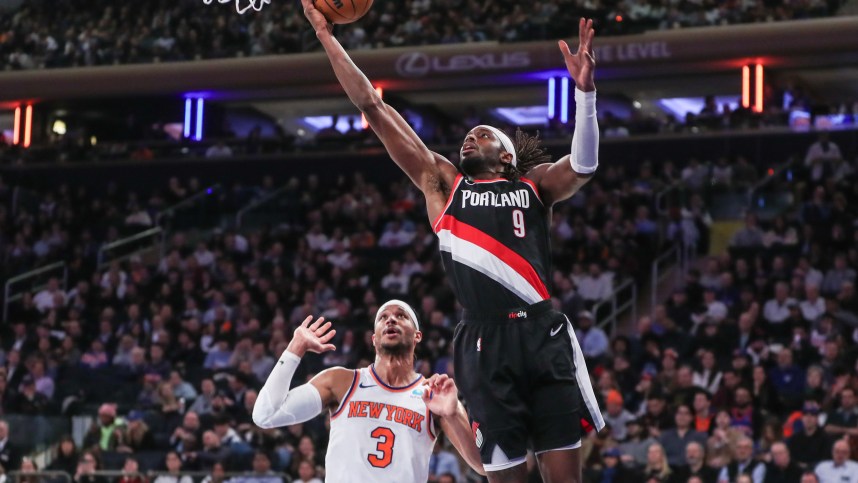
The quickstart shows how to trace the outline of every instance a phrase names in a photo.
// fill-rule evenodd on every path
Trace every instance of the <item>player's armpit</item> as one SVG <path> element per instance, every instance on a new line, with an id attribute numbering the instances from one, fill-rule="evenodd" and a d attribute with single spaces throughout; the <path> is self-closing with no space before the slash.
<path id="1" fill-rule="evenodd" d="M 340 404 L 342 399 L 346 397 L 351 387 L 355 377 L 355 371 L 341 367 L 332 367 L 321 372 L 312 378 L 309 384 L 312 384 L 318 390 L 322 400 L 323 407 L 334 411 Z"/>
<path id="2" fill-rule="evenodd" d="M 539 190 L 539 194 L 546 206 L 568 199 L 573 195 L 592 178 L 592 174 L 586 174 L 576 173 L 572 168 L 570 162 L 570 154 L 555 162 L 539 165 L 533 168 L 527 173 L 526 177 L 535 183 Z"/>
<path id="3" fill-rule="evenodd" d="M 466 411 L 462 405 L 458 404 L 457 412 L 452 416 L 438 418 L 442 430 L 447 437 L 472 469 L 481 475 L 486 475 L 482 462 L 479 448 L 476 445 L 473 432 L 469 424 L 469 420 Z"/>

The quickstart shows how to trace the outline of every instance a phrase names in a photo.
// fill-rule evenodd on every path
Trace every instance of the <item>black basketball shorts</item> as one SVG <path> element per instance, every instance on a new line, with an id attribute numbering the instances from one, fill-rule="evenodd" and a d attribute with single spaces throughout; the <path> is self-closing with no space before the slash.
<path id="1" fill-rule="evenodd" d="M 536 453 L 570 447 L 580 442 L 585 426 L 593 423 L 578 385 L 570 322 L 563 313 L 553 310 L 548 300 L 527 307 L 497 314 L 480 314 L 466 312 L 463 320 L 456 328 L 454 339 L 454 359 L 456 383 L 465 400 L 475 438 L 487 471 L 504 469 L 523 461 L 529 446 Z"/>

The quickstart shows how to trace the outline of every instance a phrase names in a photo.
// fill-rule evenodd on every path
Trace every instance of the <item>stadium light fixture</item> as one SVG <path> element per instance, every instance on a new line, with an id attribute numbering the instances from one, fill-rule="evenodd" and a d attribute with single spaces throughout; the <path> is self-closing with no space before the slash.
<path id="1" fill-rule="evenodd" d="M 29 148 L 31 143 L 32 129 L 32 123 L 33 107 L 31 104 L 26 106 L 24 133 L 23 148 Z"/>
<path id="2" fill-rule="evenodd" d="M 21 107 L 19 106 L 15 108 L 14 116 L 13 139 L 13 145 L 18 145 L 20 141 L 20 133 L 21 111 Z"/>

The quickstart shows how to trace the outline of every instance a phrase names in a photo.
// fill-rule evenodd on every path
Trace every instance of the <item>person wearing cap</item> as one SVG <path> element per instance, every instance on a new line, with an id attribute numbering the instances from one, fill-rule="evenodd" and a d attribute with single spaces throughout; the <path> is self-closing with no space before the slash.
<path id="1" fill-rule="evenodd" d="M 609 340 L 605 332 L 602 328 L 594 326 L 595 322 L 593 314 L 589 311 L 580 311 L 577 318 L 578 326 L 576 330 L 576 335 L 580 344 L 583 353 L 589 365 L 594 365 L 599 362 L 607 353 L 609 348 Z"/>
<path id="2" fill-rule="evenodd" d="M 611 433 L 613 438 L 618 441 L 625 441 L 627 434 L 626 423 L 636 418 L 630 412 L 623 407 L 623 398 L 619 391 L 615 390 L 610 390 L 605 398 L 605 404 L 606 410 L 603 414 L 605 421 L 611 428 Z"/>
<path id="3" fill-rule="evenodd" d="M 482 435 L 479 428 L 470 426 L 465 409 L 458 400 L 458 390 L 453 380 L 446 375 L 436 375 L 426 380 L 414 370 L 414 350 L 423 337 L 415 311 L 404 301 L 392 300 L 380 306 L 374 320 L 372 343 L 376 353 L 375 362 L 368 367 L 354 370 L 334 366 L 314 376 L 308 383 L 290 389 L 291 381 L 302 358 L 307 352 L 322 353 L 336 349 L 331 342 L 336 332 L 324 318 L 307 317 L 298 328 L 259 393 L 252 412 L 253 423 L 265 429 L 298 424 L 314 418 L 327 409 L 331 416 L 331 431 L 326 458 L 326 480 L 341 483 L 423 481 L 428 480 L 430 459 L 438 429 L 442 430 L 474 470 L 484 475 L 477 444 Z"/>
<path id="4" fill-rule="evenodd" d="M 117 417 L 117 406 L 113 403 L 104 403 L 98 408 L 97 418 L 93 423 L 85 437 L 83 447 L 86 449 L 95 449 L 103 451 L 113 451 L 121 440 L 121 432 L 125 425 L 125 421 L 121 418 Z"/>
<path id="5" fill-rule="evenodd" d="M 34 416 L 44 414 L 48 408 L 50 403 L 46 396 L 38 391 L 35 380 L 32 375 L 28 374 L 21 379 L 18 394 L 11 400 L 11 410 L 19 414 Z"/>
<path id="6" fill-rule="evenodd" d="M 565 317 L 551 307 L 551 276 L 550 225 L 552 206 L 571 197 L 594 176 L 598 166 L 599 131 L 597 122 L 593 20 L 579 19 L 577 51 L 572 51 L 562 39 L 558 44 L 574 84 L 575 121 L 569 154 L 554 162 L 536 137 L 518 131 L 513 139 L 500 129 L 487 125 L 474 126 L 465 134 L 458 156 L 458 167 L 441 155 L 431 151 L 397 111 L 386 104 L 333 35 L 328 21 L 313 5 L 312 0 L 302 0 L 304 11 L 324 49 L 342 87 L 386 148 L 389 155 L 425 196 L 428 217 L 439 240 L 442 262 L 457 299 L 466 312 L 456 334 L 454 360 L 457 382 L 467 403 L 470 419 L 483 436 L 480 451 L 491 481 L 526 481 L 528 440 L 532 441 L 543 476 L 552 481 L 581 481 L 580 438 L 589 425 L 599 431 L 604 425 L 580 349 Z M 534 364 L 530 357 L 537 353 L 553 363 Z"/>
<path id="7" fill-rule="evenodd" d="M 787 442 L 790 452 L 798 464 L 805 468 L 812 468 L 831 454 L 831 439 L 820 426 L 819 420 L 820 408 L 816 401 L 809 399 L 803 404 L 801 422 L 803 427 L 795 432 Z"/>
<path id="8" fill-rule="evenodd" d="M 602 451 L 601 455 L 602 457 L 603 467 L 595 480 L 604 483 L 636 483 L 641 481 L 641 476 L 638 471 L 623 464 L 621 460 L 622 453 L 620 449 L 616 447 L 612 447 Z"/>
<path id="9" fill-rule="evenodd" d="M 117 450 L 123 452 L 135 453 L 142 451 L 150 450 L 155 448 L 154 436 L 148 425 L 144 421 L 144 413 L 139 410 L 131 410 L 126 417 L 126 427 L 119 433 L 120 437 L 120 441 Z"/>

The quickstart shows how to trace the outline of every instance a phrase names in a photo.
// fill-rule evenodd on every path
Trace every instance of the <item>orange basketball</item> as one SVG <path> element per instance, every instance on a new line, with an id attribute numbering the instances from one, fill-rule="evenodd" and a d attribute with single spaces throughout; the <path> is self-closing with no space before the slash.
<path id="1" fill-rule="evenodd" d="M 345 24 L 354 22 L 364 16 L 369 10 L 374 0 L 314 0 L 314 5 L 326 18 L 330 22 L 336 24 Z"/>

